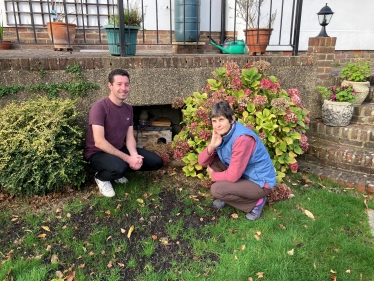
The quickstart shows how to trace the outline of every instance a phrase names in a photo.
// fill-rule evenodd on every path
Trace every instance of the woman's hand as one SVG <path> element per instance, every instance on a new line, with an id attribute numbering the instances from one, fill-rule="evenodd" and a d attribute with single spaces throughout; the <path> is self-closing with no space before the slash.
<path id="1" fill-rule="evenodd" d="M 220 135 L 213 130 L 212 135 L 212 137 L 210 143 L 208 145 L 208 153 L 211 154 L 216 148 L 217 147 L 222 144 L 222 139 L 221 135 Z"/>

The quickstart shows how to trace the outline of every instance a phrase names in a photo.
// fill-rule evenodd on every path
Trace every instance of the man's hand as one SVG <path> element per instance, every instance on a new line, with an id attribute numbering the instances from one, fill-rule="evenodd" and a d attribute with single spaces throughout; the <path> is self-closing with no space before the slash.
<path id="1" fill-rule="evenodd" d="M 132 155 L 128 156 L 128 161 L 127 161 L 131 169 L 135 170 L 139 170 L 141 167 L 143 163 L 143 156 L 136 154 L 137 155 Z"/>

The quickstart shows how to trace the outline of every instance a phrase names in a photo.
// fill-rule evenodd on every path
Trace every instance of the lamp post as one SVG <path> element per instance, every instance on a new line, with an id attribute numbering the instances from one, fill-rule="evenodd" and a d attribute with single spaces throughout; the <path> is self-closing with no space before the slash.
<path id="1" fill-rule="evenodd" d="M 325 28 L 329 23 L 334 13 L 329 6 L 328 7 L 326 2 L 326 6 L 325 6 L 317 13 L 319 21 L 319 23 L 322 27 L 322 28 L 318 36 L 316 37 L 329 37 L 326 32 L 326 30 Z"/>

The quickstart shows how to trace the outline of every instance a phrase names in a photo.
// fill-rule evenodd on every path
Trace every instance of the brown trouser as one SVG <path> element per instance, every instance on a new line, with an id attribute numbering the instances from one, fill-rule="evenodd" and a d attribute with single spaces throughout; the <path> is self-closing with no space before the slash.
<path id="1" fill-rule="evenodd" d="M 212 196 L 223 201 L 237 209 L 241 210 L 247 213 L 251 211 L 255 206 L 259 199 L 266 197 L 270 193 L 271 189 L 269 188 L 262 188 L 258 185 L 248 180 L 244 179 L 239 179 L 237 182 L 221 181 L 216 182 L 212 184 L 210 189 Z M 217 155 L 210 166 L 214 171 L 218 172 L 223 171 L 227 169 L 225 165 L 221 161 Z"/>

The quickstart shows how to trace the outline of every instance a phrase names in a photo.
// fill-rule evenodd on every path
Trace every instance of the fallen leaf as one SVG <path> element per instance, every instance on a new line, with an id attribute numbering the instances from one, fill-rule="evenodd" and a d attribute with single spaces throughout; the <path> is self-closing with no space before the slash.
<path id="1" fill-rule="evenodd" d="M 46 251 L 50 252 L 49 251 L 51 250 L 51 246 L 49 245 L 47 245 Z"/>
<path id="2" fill-rule="evenodd" d="M 108 236 L 106 240 L 107 241 L 112 238 L 112 236 Z"/>
<path id="3" fill-rule="evenodd" d="M 121 205 L 122 204 L 118 204 L 115 209 L 118 210 L 120 209 Z"/>
<path id="4" fill-rule="evenodd" d="M 164 244 L 168 244 L 168 239 L 165 237 L 161 237 L 159 240 L 160 242 Z"/>
<path id="5" fill-rule="evenodd" d="M 252 277 L 248 277 L 248 281 L 253 281 L 253 278 Z"/>
<path id="6" fill-rule="evenodd" d="M 330 269 L 330 273 L 331 273 L 335 274 L 336 272 L 334 270 Z"/>
<path id="7" fill-rule="evenodd" d="M 214 216 L 210 219 L 213 221 L 217 218 Z"/>
<path id="8" fill-rule="evenodd" d="M 47 226 L 41 226 L 41 228 L 49 232 L 50 232 L 50 228 Z"/>
<path id="9" fill-rule="evenodd" d="M 257 273 L 256 274 L 258 278 L 263 278 L 263 276 L 264 272 L 259 272 Z"/>
<path id="10" fill-rule="evenodd" d="M 294 255 L 294 249 L 292 249 L 286 253 L 290 254 L 288 255 Z"/>
<path id="11" fill-rule="evenodd" d="M 346 273 L 350 274 L 351 272 L 351 270 L 349 269 L 345 271 Z"/>
<path id="12" fill-rule="evenodd" d="M 126 231 L 125 229 L 121 228 L 120 230 L 123 235 Z"/>
<path id="13" fill-rule="evenodd" d="M 137 200 L 138 203 L 143 204 L 144 203 L 143 199 L 139 198 Z"/>
<path id="14" fill-rule="evenodd" d="M 259 241 L 260 239 L 260 235 L 258 235 L 257 233 L 254 235 L 255 239 Z"/>
<path id="15" fill-rule="evenodd" d="M 57 213 L 61 212 L 61 209 L 59 208 L 57 208 L 55 212 Z"/>
<path id="16" fill-rule="evenodd" d="M 244 251 L 246 247 L 246 245 L 242 245 L 241 247 L 241 251 Z"/>
<path id="17" fill-rule="evenodd" d="M 201 223 L 203 220 L 204 222 L 204 218 L 200 218 Z"/>
<path id="18" fill-rule="evenodd" d="M 85 266 L 84 262 L 83 264 L 78 265 L 78 268 L 84 268 Z"/>
<path id="19" fill-rule="evenodd" d="M 236 261 L 238 259 L 236 255 L 235 254 L 234 258 Z"/>
<path id="20" fill-rule="evenodd" d="M 94 255 L 95 253 L 92 251 L 91 251 L 87 254 L 90 256 Z"/>
<path id="21" fill-rule="evenodd" d="M 15 221 L 18 220 L 19 216 L 15 215 L 12 215 L 12 217 L 11 221 Z"/>
<path id="22" fill-rule="evenodd" d="M 51 258 L 51 263 L 58 263 L 59 260 L 57 255 L 53 254 Z"/>
<path id="23" fill-rule="evenodd" d="M 157 239 L 157 235 L 152 235 L 152 239 L 155 240 Z"/>
<path id="24" fill-rule="evenodd" d="M 63 273 L 60 271 L 56 271 L 55 273 L 56 277 L 61 278 L 63 278 Z"/>
<path id="25" fill-rule="evenodd" d="M 370 209 L 369 208 L 367 204 L 367 200 L 365 198 L 364 202 L 364 206 L 365 204 L 366 209 Z"/>
<path id="26" fill-rule="evenodd" d="M 66 217 L 69 218 L 71 217 L 71 214 L 69 213 L 67 213 Z"/>
<path id="27" fill-rule="evenodd" d="M 67 281 L 74 281 L 75 277 L 75 271 L 71 271 L 66 278 Z"/>
<path id="28" fill-rule="evenodd" d="M 314 215 L 309 211 L 305 209 L 303 212 L 304 212 L 304 214 L 308 216 L 308 217 L 313 219 L 314 220 L 315 220 Z"/>
<path id="29" fill-rule="evenodd" d="M 239 218 L 238 217 L 238 214 L 234 213 L 230 215 L 232 216 L 231 217 L 235 219 Z"/>
<path id="30" fill-rule="evenodd" d="M 134 228 L 134 225 L 132 225 L 129 230 L 127 236 L 128 239 L 130 239 L 131 235 L 134 230 L 135 226 Z"/>
<path id="31" fill-rule="evenodd" d="M 279 225 L 281 229 L 286 229 L 286 227 L 282 224 Z"/>
<path id="32" fill-rule="evenodd" d="M 331 280 L 336 281 L 337 280 L 337 276 L 333 275 L 330 276 Z"/>
<path id="33" fill-rule="evenodd" d="M 112 213 L 110 212 L 112 211 L 108 210 L 104 212 L 106 213 L 104 214 L 110 215 Z"/>
<path id="34" fill-rule="evenodd" d="M 313 267 L 314 265 L 314 269 L 316 269 L 316 264 L 314 263 Z"/>
<path id="35" fill-rule="evenodd" d="M 42 233 L 44 234 L 40 234 L 36 237 L 41 238 L 45 238 L 47 234 Z"/>
<path id="36" fill-rule="evenodd" d="M 117 263 L 120 267 L 124 267 L 125 266 L 124 263 L 117 262 Z"/>
<path id="37" fill-rule="evenodd" d="M 112 261 L 109 261 L 107 265 L 108 268 L 111 268 L 113 266 Z"/>

